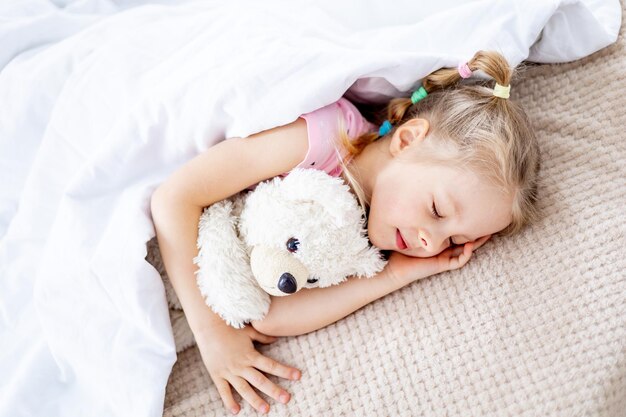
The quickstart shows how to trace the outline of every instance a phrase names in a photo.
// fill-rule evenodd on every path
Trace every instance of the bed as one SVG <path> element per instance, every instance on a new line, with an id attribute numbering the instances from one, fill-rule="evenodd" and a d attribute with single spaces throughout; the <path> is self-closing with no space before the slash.
<path id="1" fill-rule="evenodd" d="M 223 4 L 211 1 L 23 1 L 0 6 L 4 26 L 0 25 L 0 182 L 0 341 L 0 416 L 205 416 L 228 415 L 194 345 L 177 353 L 160 274 L 164 274 L 150 219 L 149 198 L 155 187 L 182 163 L 224 137 L 245 136 L 286 122 L 345 95 L 355 101 L 376 102 L 410 91 L 423 75 L 441 66 L 454 66 L 478 48 L 496 47 L 513 63 L 526 62 L 511 94 L 525 106 L 538 132 L 542 151 L 541 221 L 512 238 L 492 238 L 463 269 L 425 278 L 370 304 L 325 329 L 259 346 L 260 352 L 303 370 L 297 383 L 271 377 L 293 395 L 286 406 L 269 399 L 273 416 L 327 416 L 625 416 L 626 406 L 626 264 L 621 249 L 626 241 L 626 143 L 623 135 L 626 79 L 626 46 L 621 18 L 625 6 L 615 1 L 448 2 L 419 8 L 408 0 L 395 5 L 402 13 L 387 13 L 387 3 L 373 2 L 354 19 L 355 2 L 293 2 L 279 10 L 276 1 Z M 206 75 L 233 75 L 232 68 L 239 68 L 237 82 L 217 83 Z M 276 68 L 271 60 L 287 55 L 295 67 Z M 243 416 L 258 414 L 236 394 Z M 449 29 L 467 42 L 432 35 Z M 311 28 L 298 19 L 301 13 L 320 24 Z M 256 72 L 246 71 L 246 59 L 254 59 Z M 249 43 L 232 44 L 238 33 Z M 393 42 L 413 37 L 421 44 Z M 208 40 L 222 39 L 220 49 Z M 326 72 L 328 62 L 341 63 Z"/>

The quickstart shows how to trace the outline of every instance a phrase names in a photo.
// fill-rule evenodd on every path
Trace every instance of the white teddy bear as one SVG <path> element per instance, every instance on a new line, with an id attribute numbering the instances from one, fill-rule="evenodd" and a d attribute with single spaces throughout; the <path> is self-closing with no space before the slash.
<path id="1" fill-rule="evenodd" d="M 198 265 L 197 282 L 207 304 L 231 326 L 241 328 L 250 321 L 263 319 L 269 309 L 270 295 L 281 296 L 292 294 L 303 288 L 326 287 L 343 282 L 348 276 L 371 277 L 383 269 L 386 263 L 380 251 L 369 243 L 363 213 L 354 196 L 341 178 L 333 177 L 320 170 L 296 168 L 284 178 L 277 177 L 259 184 L 254 191 L 245 191 L 205 208 L 200 219 L 198 242 L 199 254 L 193 261 Z M 175 339 L 188 347 L 193 343 L 192 335 L 180 316 L 173 316 Z M 166 292 L 171 306 L 181 309 L 170 283 L 166 281 Z"/>

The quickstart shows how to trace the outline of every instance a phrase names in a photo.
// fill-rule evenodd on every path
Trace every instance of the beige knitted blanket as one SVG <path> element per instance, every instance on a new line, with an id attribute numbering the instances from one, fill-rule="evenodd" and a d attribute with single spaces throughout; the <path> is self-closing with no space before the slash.
<path id="1" fill-rule="evenodd" d="M 295 382 L 268 376 L 293 395 L 286 406 L 259 392 L 270 403 L 272 416 L 626 416 L 626 198 L 626 43 L 623 24 L 617 43 L 582 60 L 568 64 L 529 66 L 512 89 L 512 97 L 522 101 L 536 127 L 543 152 L 541 175 L 545 184 L 539 191 L 543 220 L 513 238 L 492 238 L 463 269 L 425 278 L 370 304 L 333 325 L 302 336 L 281 338 L 271 345 L 258 345 L 263 354 L 302 369 L 302 379 Z M 179 354 L 167 387 L 164 416 L 229 416 L 194 346 Z M 239 416 L 254 416 L 258 414 L 234 391 L 241 408 Z M 152 244 L 150 256 L 158 256 Z"/>

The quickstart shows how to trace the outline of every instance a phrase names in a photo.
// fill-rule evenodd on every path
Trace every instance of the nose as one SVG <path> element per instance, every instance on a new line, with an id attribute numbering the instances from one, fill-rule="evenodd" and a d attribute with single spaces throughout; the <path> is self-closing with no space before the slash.
<path id="1" fill-rule="evenodd" d="M 420 231 L 418 235 L 419 243 L 427 252 L 436 252 L 442 247 L 446 240 L 440 240 L 433 236 L 427 236 L 425 232 Z"/>
<path id="2" fill-rule="evenodd" d="M 296 292 L 297 288 L 297 283 L 294 277 L 289 273 L 287 272 L 282 274 L 279 280 L 278 285 L 278 289 L 283 292 L 288 294 L 292 294 Z"/>

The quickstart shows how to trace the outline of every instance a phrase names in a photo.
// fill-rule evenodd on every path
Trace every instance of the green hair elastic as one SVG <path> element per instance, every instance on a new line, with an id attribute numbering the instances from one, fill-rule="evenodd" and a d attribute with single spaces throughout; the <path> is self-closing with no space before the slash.
<path id="1" fill-rule="evenodd" d="M 427 96 L 427 92 L 422 85 L 419 89 L 414 91 L 411 97 L 411 100 L 413 104 L 417 103 L 418 102 Z"/>
<path id="2" fill-rule="evenodd" d="M 417 103 L 428 95 L 427 91 L 426 91 L 422 85 L 419 89 L 414 91 L 411 96 L 411 100 L 413 104 Z M 381 125 L 379 129 L 379 137 L 386 135 L 393 127 L 391 123 L 386 119 Z"/>

